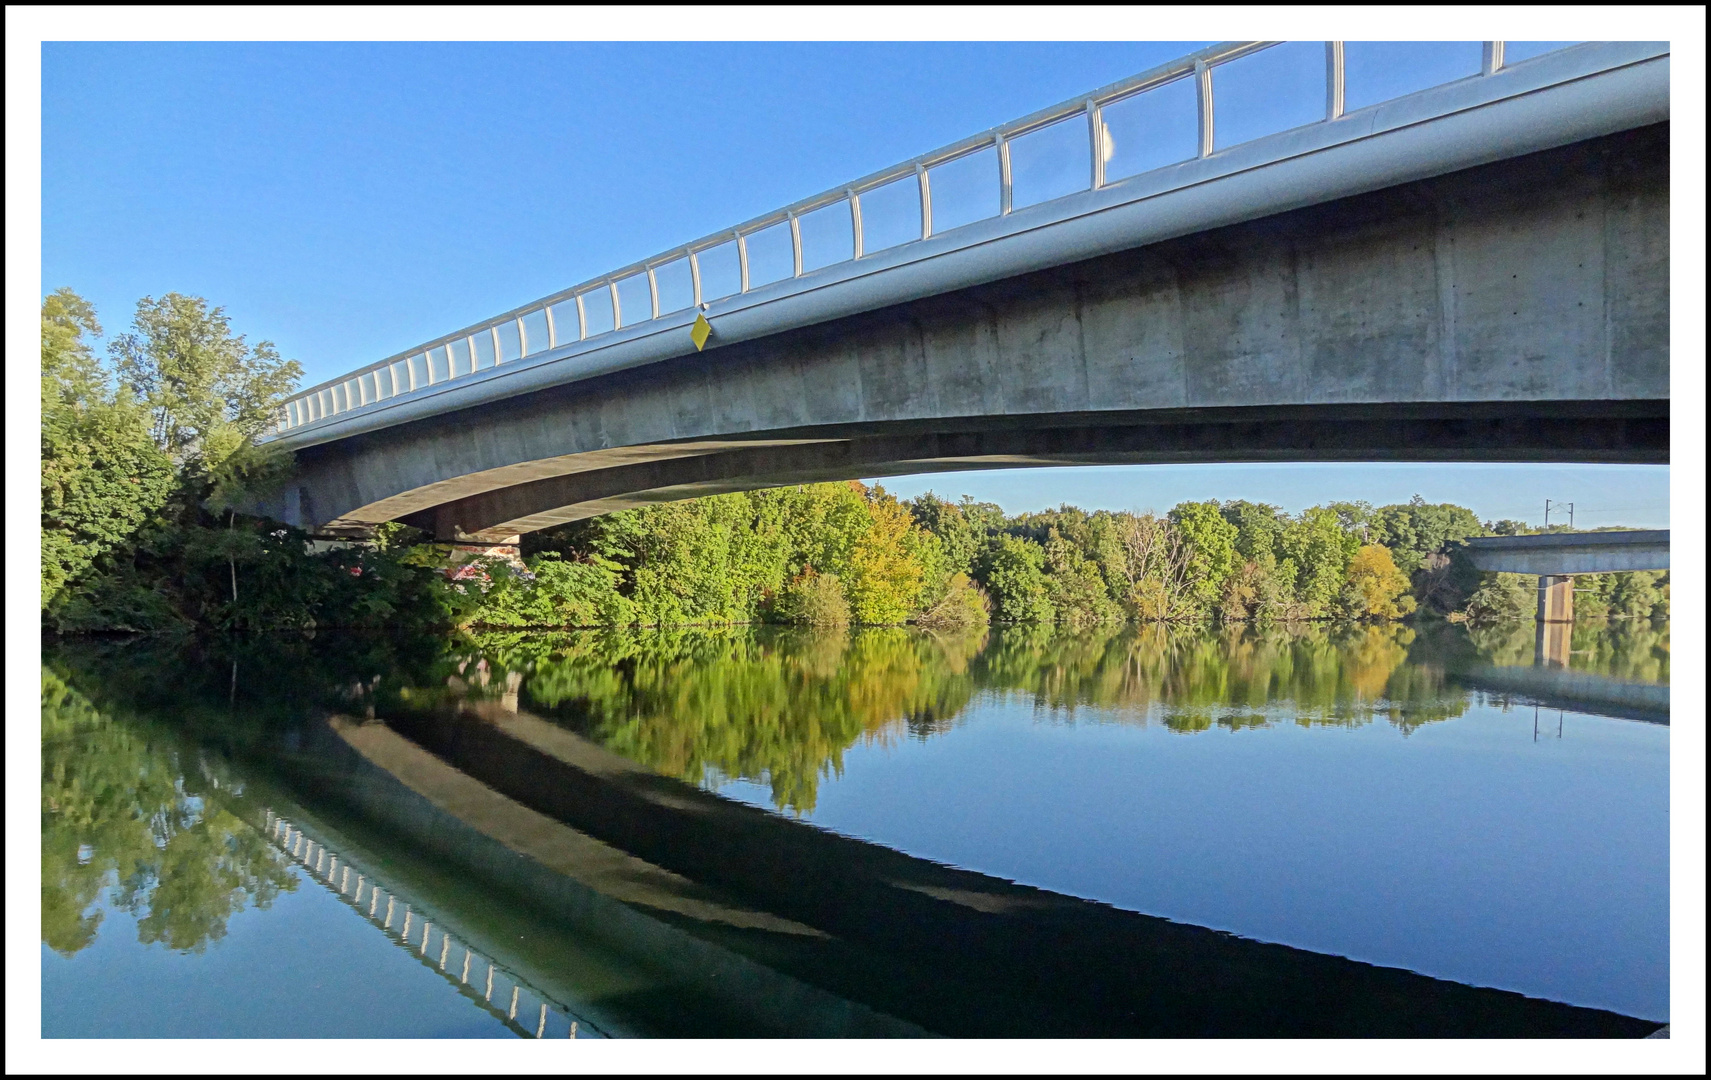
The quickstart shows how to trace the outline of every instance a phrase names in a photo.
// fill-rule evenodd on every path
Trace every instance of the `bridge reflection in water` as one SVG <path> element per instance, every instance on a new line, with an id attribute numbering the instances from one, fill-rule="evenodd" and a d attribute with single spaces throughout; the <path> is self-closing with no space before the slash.
<path id="1" fill-rule="evenodd" d="M 942 865 L 747 806 L 657 774 L 551 722 L 494 702 L 465 701 L 364 721 L 335 716 L 315 736 L 352 806 L 444 861 L 645 963 L 751 1031 L 819 1036 L 1366 1037 L 1642 1037 L 1658 1023 L 1459 983 L 1169 921 Z M 343 894 L 346 868 L 356 883 L 346 900 L 463 986 L 462 945 L 415 905 L 386 921 L 387 906 L 364 869 L 298 851 L 294 824 L 280 823 L 280 842 Z M 515 975 L 505 976 L 554 1032 L 578 1019 Z M 503 990 L 487 999 L 482 961 L 472 960 L 471 995 L 516 1024 Z"/>
<path id="2" fill-rule="evenodd" d="M 447 928 L 445 918 L 418 898 L 411 899 L 375 874 L 373 867 L 341 850 L 344 845 L 330 846 L 314 831 L 269 809 L 264 810 L 263 832 L 273 844 L 368 922 L 455 985 L 463 993 L 519 1035 L 535 1037 L 604 1038 L 608 1034 Z"/>

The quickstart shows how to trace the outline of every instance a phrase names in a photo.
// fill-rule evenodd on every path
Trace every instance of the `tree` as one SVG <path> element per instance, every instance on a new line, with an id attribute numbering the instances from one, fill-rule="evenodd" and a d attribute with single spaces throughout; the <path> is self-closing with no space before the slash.
<path id="1" fill-rule="evenodd" d="M 868 508 L 871 518 L 869 527 L 857 541 L 851 555 L 847 585 L 851 612 L 858 623 L 887 625 L 903 623 L 918 607 L 926 580 L 923 562 L 911 552 L 911 532 L 916 532 L 909 511 L 881 489 L 875 488 L 868 496 Z"/>
<path id="2" fill-rule="evenodd" d="M 115 339 L 111 351 L 121 376 L 149 409 L 152 435 L 158 445 L 177 463 L 196 461 L 211 469 L 247 441 L 252 441 L 275 422 L 280 401 L 299 381 L 303 370 L 295 360 L 282 360 L 271 342 L 260 341 L 251 349 L 243 336 L 233 336 L 223 307 L 209 308 L 205 299 L 170 292 L 158 300 L 149 297 L 139 301 L 131 331 Z"/>
<path id="3" fill-rule="evenodd" d="M 905 503 L 917 525 L 938 538 L 944 550 L 946 572 L 952 574 L 969 574 L 984 537 L 971 517 L 962 507 L 939 498 L 930 491 Z"/>
<path id="4" fill-rule="evenodd" d="M 1324 507 L 1314 507 L 1303 511 L 1299 517 L 1285 526 L 1280 539 L 1285 564 L 1293 566 L 1294 599 L 1304 617 L 1315 618 L 1327 616 L 1344 588 L 1347 567 L 1360 545 L 1359 538 L 1341 529 L 1336 513 Z"/>
<path id="5" fill-rule="evenodd" d="M 1429 504 L 1417 494 L 1407 503 L 1384 506 L 1372 512 L 1369 541 L 1387 546 L 1392 551 L 1397 567 L 1410 576 L 1421 567 L 1427 556 L 1443 552 L 1447 546 L 1472 536 L 1486 535 L 1487 530 L 1469 509 L 1452 504 Z"/>
<path id="6" fill-rule="evenodd" d="M 1009 622 L 1051 623 L 1054 614 L 1044 570 L 1045 554 L 1040 545 L 1030 540 L 1000 535 L 992 538 L 981 554 L 979 570 L 998 619 Z"/>
<path id="7" fill-rule="evenodd" d="M 1219 600 L 1226 579 L 1234 568 L 1238 529 L 1222 516 L 1221 509 L 1216 501 L 1179 503 L 1168 515 L 1172 523 L 1181 533 L 1188 552 L 1185 577 L 1189 597 L 1208 610 Z"/>
<path id="8" fill-rule="evenodd" d="M 1388 549 L 1380 545 L 1368 544 L 1360 547 L 1349 564 L 1347 575 L 1345 613 L 1355 618 L 1372 619 L 1397 619 L 1413 611 L 1416 605 L 1414 598 L 1408 595 L 1409 580 L 1397 567 Z"/>
<path id="9" fill-rule="evenodd" d="M 1053 529 L 1044 547 L 1045 563 L 1050 583 L 1049 597 L 1056 621 L 1064 626 L 1081 626 L 1119 620 L 1122 611 L 1110 598 L 1104 579 L 1095 563 L 1082 555 L 1076 546 Z"/>
<path id="10" fill-rule="evenodd" d="M 43 610 L 81 580 L 97 562 L 129 542 L 139 529 L 165 502 L 173 484 L 172 464 L 151 442 L 146 410 L 122 387 L 116 387 L 85 339 L 102 333 L 93 308 L 72 290 L 61 288 L 43 300 L 41 315 L 41 520 L 42 538 L 41 605 Z"/>

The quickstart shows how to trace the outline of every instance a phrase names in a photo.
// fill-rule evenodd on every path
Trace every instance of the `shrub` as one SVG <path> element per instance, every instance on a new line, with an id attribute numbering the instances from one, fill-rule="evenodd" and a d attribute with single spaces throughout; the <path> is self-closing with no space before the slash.
<path id="1" fill-rule="evenodd" d="M 917 623 L 925 628 L 970 629 L 989 625 L 991 605 L 985 593 L 965 574 L 957 573 L 950 578 L 945 595 L 917 618 Z"/>
<path id="2" fill-rule="evenodd" d="M 779 621 L 792 624 L 825 627 L 847 626 L 851 620 L 851 607 L 845 595 L 843 583 L 836 574 L 821 574 L 809 569 L 788 583 L 773 602 L 773 617 Z"/>

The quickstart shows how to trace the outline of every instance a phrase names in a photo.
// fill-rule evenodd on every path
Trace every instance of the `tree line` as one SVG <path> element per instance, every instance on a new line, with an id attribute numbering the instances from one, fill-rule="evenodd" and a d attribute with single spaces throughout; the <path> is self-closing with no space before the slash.
<path id="1" fill-rule="evenodd" d="M 1081 627 L 1123 623 L 1391 621 L 1421 610 L 1482 623 L 1528 617 L 1534 612 L 1531 578 L 1479 574 L 1453 555 L 1467 537 L 1530 531 L 1518 521 L 1485 522 L 1454 504 L 1338 502 L 1293 513 L 1245 500 L 1184 502 L 1161 514 L 1077 509 L 1007 515 L 996 504 L 926 494 L 908 501 L 856 481 L 745 492 L 627 510 L 525 536 L 522 565 L 491 561 L 447 580 L 450 549 L 403 525 L 383 526 L 370 546 L 313 552 L 303 532 L 236 509 L 289 474 L 290 460 L 256 445 L 302 372 L 266 341 L 248 345 L 220 308 L 178 293 L 139 301 L 131 327 L 98 356 L 91 341 L 103 333 L 92 306 L 66 288 L 42 304 L 42 605 L 44 626 L 60 631 L 420 626 L 547 627 L 747 623 L 980 626 L 990 622 Z M 1588 617 L 1655 617 L 1668 613 L 1667 573 L 1585 577 L 1577 610 Z"/>

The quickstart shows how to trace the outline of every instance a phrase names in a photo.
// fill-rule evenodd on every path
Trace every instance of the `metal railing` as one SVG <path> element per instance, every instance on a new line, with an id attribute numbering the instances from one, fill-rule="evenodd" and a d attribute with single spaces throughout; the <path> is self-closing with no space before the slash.
<path id="1" fill-rule="evenodd" d="M 311 876 L 334 891 L 346 905 L 453 984 L 468 997 L 520 1036 L 538 1038 L 606 1038 L 605 1032 L 436 922 L 434 913 L 374 877 L 371 869 L 353 862 L 344 853 L 323 843 L 316 834 L 268 809 L 264 817 L 264 835 Z"/>
<path id="2" fill-rule="evenodd" d="M 1217 153 L 1281 131 L 1338 119 L 1345 114 L 1461 79 L 1482 77 L 1573 42 L 1230 42 L 1211 47 L 588 281 L 306 390 L 285 403 L 277 428 L 283 432 L 685 311 L 948 232 L 952 229 Z"/>

